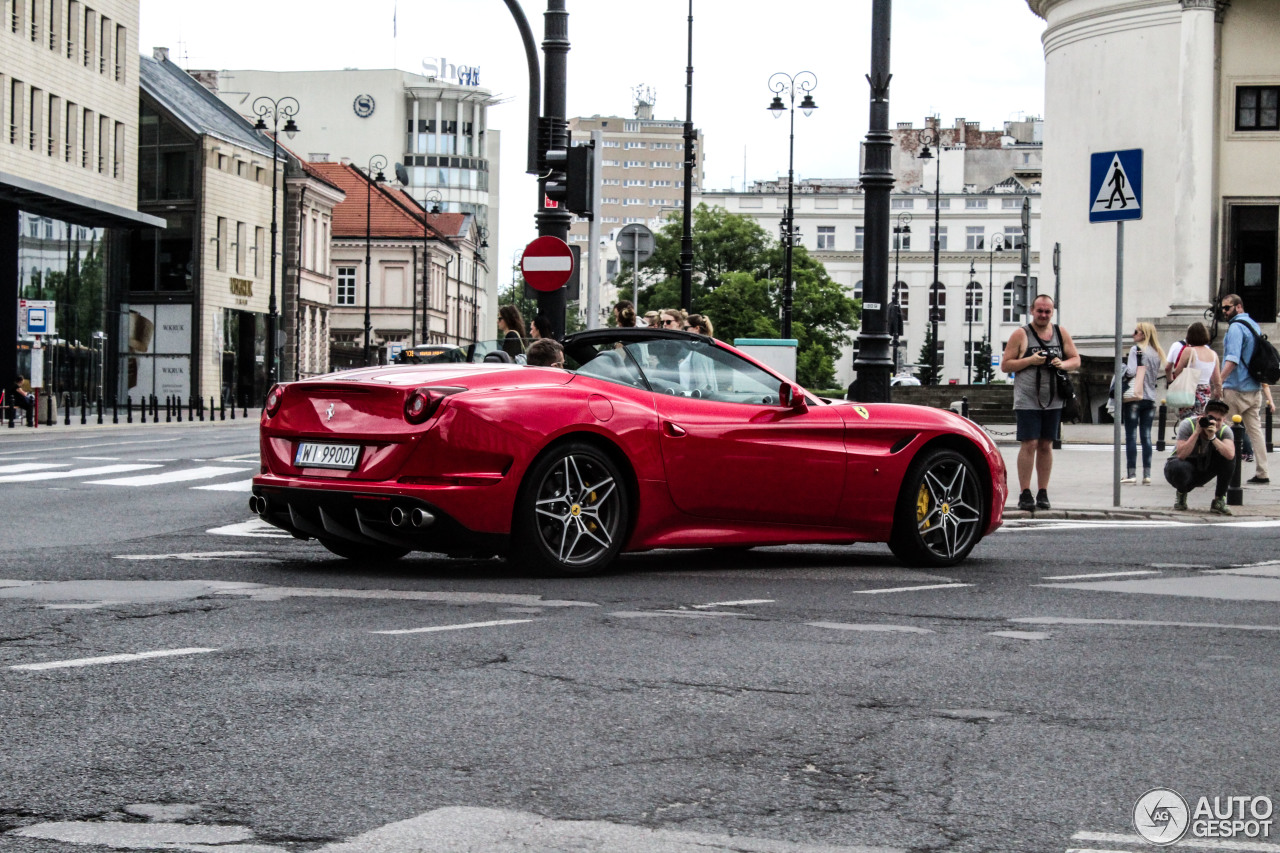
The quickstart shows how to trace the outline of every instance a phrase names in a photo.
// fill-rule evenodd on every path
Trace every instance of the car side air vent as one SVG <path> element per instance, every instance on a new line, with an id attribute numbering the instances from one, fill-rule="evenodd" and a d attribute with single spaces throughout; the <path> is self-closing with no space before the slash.
<path id="1" fill-rule="evenodd" d="M 896 454 L 905 448 L 913 441 L 917 434 L 907 434 L 896 441 L 890 448 L 890 454 Z"/>

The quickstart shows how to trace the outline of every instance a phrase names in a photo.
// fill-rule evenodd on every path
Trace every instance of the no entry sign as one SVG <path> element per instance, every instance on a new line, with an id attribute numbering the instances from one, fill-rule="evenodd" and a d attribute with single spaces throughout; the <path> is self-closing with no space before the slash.
<path id="1" fill-rule="evenodd" d="M 573 270 L 573 258 L 570 248 L 565 242 L 554 236 L 542 236 L 528 244 L 521 259 L 521 271 L 527 283 L 536 290 L 544 292 L 552 292 L 563 286 L 569 279 Z"/>

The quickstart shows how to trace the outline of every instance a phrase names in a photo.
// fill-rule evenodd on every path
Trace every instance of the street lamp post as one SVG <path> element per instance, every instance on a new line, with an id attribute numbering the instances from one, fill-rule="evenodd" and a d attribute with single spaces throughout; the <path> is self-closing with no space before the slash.
<path id="1" fill-rule="evenodd" d="M 1003 233 L 996 233 L 990 237 L 991 247 L 989 251 L 989 281 L 988 296 L 987 333 L 986 340 L 990 346 L 993 341 L 992 316 L 994 312 L 993 290 L 994 274 L 994 253 L 1003 252 L 1005 240 Z"/>
<path id="2" fill-rule="evenodd" d="M 966 384 L 972 385 L 973 357 L 972 345 L 973 341 L 973 321 L 976 308 L 974 296 L 976 284 L 978 288 L 978 301 L 980 301 L 980 287 L 975 280 L 976 271 L 972 259 L 969 274 L 969 280 L 966 286 L 967 344 L 966 354 L 967 370 L 967 377 Z"/>
<path id="3" fill-rule="evenodd" d="M 478 342 L 478 269 L 480 264 L 485 263 L 487 259 L 483 250 L 488 249 L 487 230 L 484 226 L 478 226 L 477 231 L 480 242 L 473 254 L 473 271 L 471 295 L 472 321 L 472 343 Z"/>
<path id="4" fill-rule="evenodd" d="M 911 234 L 910 224 L 912 217 L 910 213 L 902 212 L 896 218 L 897 224 L 893 228 L 895 253 L 894 276 L 890 314 L 890 330 L 892 334 L 893 364 L 893 375 L 897 375 L 899 367 L 898 353 L 900 344 L 899 340 L 902 323 L 899 290 L 900 277 L 899 270 L 900 254 L 903 237 Z"/>
<path id="5" fill-rule="evenodd" d="M 941 151 L 938 132 L 933 128 L 925 128 L 918 133 L 918 139 L 924 147 L 917 158 L 924 160 L 935 159 L 935 155 L 930 151 L 930 146 L 938 146 L 938 152 L 935 173 L 935 193 L 934 198 L 935 220 L 933 232 L 933 281 L 930 288 L 931 297 L 930 314 L 933 338 L 933 348 L 930 356 L 933 384 L 938 384 L 937 350 L 938 346 L 938 309 L 937 300 L 938 290 L 941 286 L 939 278 L 940 246 L 940 179 Z"/>
<path id="6" fill-rule="evenodd" d="M 284 132 L 292 139 L 299 130 L 293 118 L 300 110 L 299 101 L 289 96 L 276 99 L 263 96 L 254 100 L 253 109 L 258 118 L 254 128 L 260 132 L 267 130 L 266 118 L 270 115 L 273 150 L 272 189 L 271 193 L 272 207 L 270 233 L 268 326 L 266 346 L 267 352 L 267 385 L 274 384 L 277 380 L 276 328 L 277 322 L 276 269 L 278 218 L 278 170 L 279 152 L 278 137 L 280 116 L 285 117 Z"/>
<path id="7" fill-rule="evenodd" d="M 428 312 L 430 281 L 430 266 L 428 213 L 437 214 L 441 212 L 440 203 L 443 196 L 436 190 L 430 190 L 424 195 L 423 210 L 423 278 L 422 305 L 422 334 L 421 343 L 429 343 L 429 319 Z"/>
<path id="8" fill-rule="evenodd" d="M 784 216 L 784 241 L 785 277 L 783 295 L 783 311 L 781 337 L 786 340 L 792 337 L 793 271 L 793 247 L 795 239 L 793 196 L 794 172 L 794 125 L 795 99 L 797 90 L 804 92 L 800 107 L 807 117 L 817 106 L 810 93 L 817 87 L 817 77 L 811 72 L 803 71 L 793 76 L 782 72 L 775 73 L 769 79 L 769 89 L 774 92 L 773 100 L 768 108 L 777 119 L 784 110 L 790 112 L 790 128 L 787 207 Z M 784 104 L 781 96 L 784 92 L 788 94 L 789 106 Z"/>
<path id="9" fill-rule="evenodd" d="M 369 160 L 366 171 L 367 188 L 366 199 L 366 233 L 364 331 L 364 366 L 370 366 L 371 350 L 371 321 L 370 308 L 371 286 L 371 197 L 374 184 L 385 181 L 384 170 L 388 163 L 387 157 L 375 153 Z M 376 168 L 376 177 L 373 173 Z"/>

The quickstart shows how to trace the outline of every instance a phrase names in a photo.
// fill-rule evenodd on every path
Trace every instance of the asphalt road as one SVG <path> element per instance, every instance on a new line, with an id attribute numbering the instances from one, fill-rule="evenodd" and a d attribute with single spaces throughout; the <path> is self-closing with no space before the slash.
<path id="1" fill-rule="evenodd" d="M 1276 644 L 1280 637 L 1280 571 L 1272 560 L 1280 527 L 1266 521 L 1224 524 L 1036 524 L 997 532 L 961 567 L 933 574 L 902 569 L 881 546 L 758 549 L 742 553 L 658 552 L 624 557 L 608 575 L 584 580 L 532 579 L 506 563 L 417 556 L 381 566 L 358 566 L 254 523 L 244 507 L 257 453 L 253 426 L 195 424 L 0 436 L 0 517 L 6 519 L 0 600 L 0 850 L 16 853 L 164 849 L 249 853 L 556 850 L 1137 851 L 1153 849 L 1134 831 L 1134 803 L 1149 789 L 1166 786 L 1185 797 L 1280 796 Z M 1272 837 L 1234 837 L 1256 853 L 1280 851 Z"/>

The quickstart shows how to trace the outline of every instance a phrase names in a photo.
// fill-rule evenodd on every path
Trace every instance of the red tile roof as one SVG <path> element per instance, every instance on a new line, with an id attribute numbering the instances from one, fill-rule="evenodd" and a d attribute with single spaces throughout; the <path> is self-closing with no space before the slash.
<path id="1" fill-rule="evenodd" d="M 379 238 L 421 238 L 424 230 L 422 208 L 416 205 L 401 192 L 381 184 L 372 185 L 364 173 L 352 165 L 339 163 L 308 163 L 325 180 L 345 191 L 346 199 L 334 208 L 332 235 L 338 238 L 364 237 L 366 233 L 366 208 L 369 212 L 368 234 Z M 436 227 L 438 221 L 450 218 L 462 218 L 463 214 L 440 214 L 426 217 L 432 238 L 443 240 L 449 229 Z"/>

